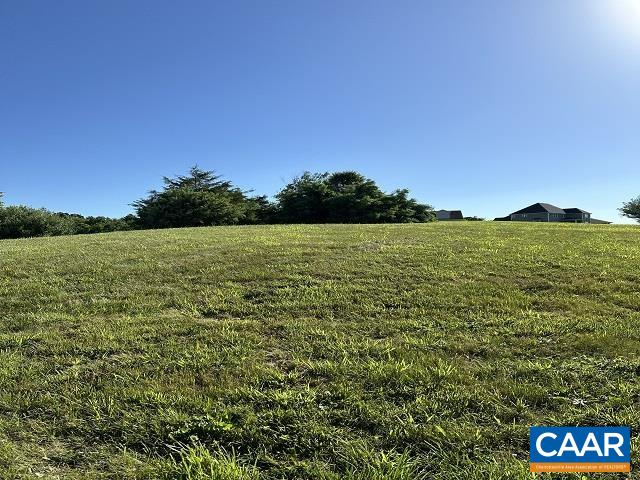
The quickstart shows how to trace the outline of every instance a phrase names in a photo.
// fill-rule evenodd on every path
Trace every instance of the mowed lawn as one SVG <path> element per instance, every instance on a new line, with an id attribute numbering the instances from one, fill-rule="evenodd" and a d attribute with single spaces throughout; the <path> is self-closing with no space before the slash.
<path id="1" fill-rule="evenodd" d="M 286 226 L 226 227 L 121 233 L 0 242 L 0 478 L 408 479 L 531 479 L 528 469 L 528 427 L 532 425 L 630 425 L 634 440 L 633 469 L 640 469 L 637 452 L 640 414 L 640 228 L 632 226 L 549 225 L 482 222 L 439 223 L 418 225 Z"/>

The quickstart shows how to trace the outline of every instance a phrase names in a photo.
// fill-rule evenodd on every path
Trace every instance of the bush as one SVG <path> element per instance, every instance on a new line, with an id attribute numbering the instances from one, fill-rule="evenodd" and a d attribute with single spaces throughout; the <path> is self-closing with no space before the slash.
<path id="1" fill-rule="evenodd" d="M 73 234 L 84 234 L 101 233 L 117 231 L 133 230 L 138 228 L 138 221 L 136 217 L 132 215 L 128 215 L 123 218 L 117 219 L 101 216 L 94 217 L 92 216 L 86 217 L 76 214 L 70 214 L 62 212 L 54 214 L 64 219 L 72 225 Z"/>
<path id="2" fill-rule="evenodd" d="M 129 230 L 137 228 L 137 219 L 131 215 L 121 219 L 115 219 L 104 217 L 85 217 L 75 214 L 61 213 L 54 213 L 44 209 L 37 209 L 24 206 L 4 206 L 0 198 L 0 239 L 66 235 L 107 232 L 122 230 Z"/>
<path id="3" fill-rule="evenodd" d="M 23 206 L 12 206 L 4 207 L 0 206 L 0 238 L 4 239 L 42 236 L 71 234 L 75 233 L 73 229 L 73 223 L 46 210 L 42 209 L 35 209 Z"/>

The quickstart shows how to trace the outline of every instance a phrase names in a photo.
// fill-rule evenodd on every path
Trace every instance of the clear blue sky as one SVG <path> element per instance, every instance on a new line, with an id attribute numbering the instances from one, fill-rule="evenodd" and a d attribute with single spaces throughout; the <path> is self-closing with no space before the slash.
<path id="1" fill-rule="evenodd" d="M 0 186 L 8 203 L 47 207 L 52 210 L 118 216 L 132 211 L 128 204 L 161 184 L 161 176 L 185 172 L 192 163 L 219 172 L 242 187 L 271 196 L 294 176 L 304 171 L 359 170 L 388 190 L 407 186 L 415 197 L 438 208 L 461 209 L 467 214 L 493 218 L 538 201 L 584 208 L 605 219 L 623 221 L 616 210 L 622 202 L 640 194 L 640 0 L 413 0 L 290 0 L 216 1 L 112 0 L 0 0 Z"/>

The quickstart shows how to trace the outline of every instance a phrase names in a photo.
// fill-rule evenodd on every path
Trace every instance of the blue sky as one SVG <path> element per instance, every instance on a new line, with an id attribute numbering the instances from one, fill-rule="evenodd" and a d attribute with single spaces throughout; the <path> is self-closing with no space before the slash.
<path id="1" fill-rule="evenodd" d="M 538 201 L 589 209 L 597 217 L 622 222 L 616 208 L 640 192 L 640 0 L 453 0 L 183 1 L 147 0 L 79 1 L 1 0 L 0 9 L 0 186 L 8 203 L 44 206 L 52 210 L 118 216 L 132 211 L 128 204 L 161 184 L 161 176 L 185 172 L 192 163 L 215 170 L 242 187 L 273 196 L 292 177 L 304 171 L 359 170 L 388 190 L 406 186 L 416 198 L 440 208 L 462 209 L 465 214 L 493 218 Z"/>

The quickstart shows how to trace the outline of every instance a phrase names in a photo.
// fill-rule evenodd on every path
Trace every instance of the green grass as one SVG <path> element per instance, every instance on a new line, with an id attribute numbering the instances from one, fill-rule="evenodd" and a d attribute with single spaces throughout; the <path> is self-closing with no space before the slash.
<path id="1" fill-rule="evenodd" d="M 272 226 L 166 230 L 0 242 L 0 478 L 357 479 L 368 480 L 532 478 L 528 471 L 528 425 L 631 425 L 634 439 L 633 468 L 640 469 L 637 453 L 640 410 L 640 227 L 460 222 L 421 225 L 351 226 Z"/>

